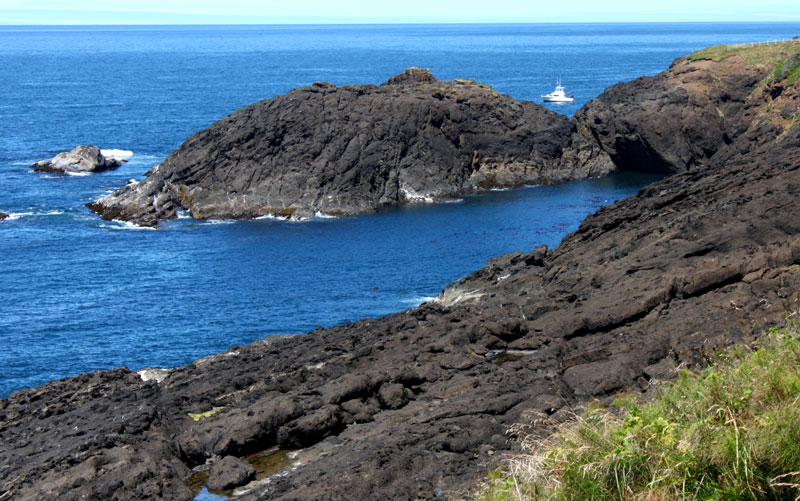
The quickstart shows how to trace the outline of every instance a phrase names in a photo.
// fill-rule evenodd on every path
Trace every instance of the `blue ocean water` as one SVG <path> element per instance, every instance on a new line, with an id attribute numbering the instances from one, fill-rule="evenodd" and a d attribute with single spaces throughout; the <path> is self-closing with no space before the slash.
<path id="1" fill-rule="evenodd" d="M 569 116 L 608 85 L 665 70 L 674 58 L 712 44 L 788 38 L 800 34 L 799 23 L 754 24 L 376 25 L 314 26 L 0 27 L 0 210 L 13 216 L 0 224 L 0 396 L 56 378 L 102 368 L 170 367 L 272 334 L 294 333 L 401 310 L 436 295 L 446 284 L 482 266 L 492 256 L 546 244 L 553 246 L 595 208 L 633 193 L 654 178 L 629 174 L 557 186 L 533 187 L 464 198 L 460 203 L 401 207 L 366 216 L 294 223 L 271 220 L 198 222 L 186 219 L 167 223 L 162 230 L 147 230 L 100 220 L 82 205 L 142 175 L 192 134 L 239 107 L 320 80 L 336 83 L 380 83 L 411 66 L 428 67 L 439 79 L 474 78 L 516 98 L 534 100 L 551 89 L 559 75 L 576 97 L 576 103 L 550 107 Z M 29 164 L 86 143 L 133 152 L 129 162 L 116 171 L 88 176 L 64 176 L 30 173 Z"/>

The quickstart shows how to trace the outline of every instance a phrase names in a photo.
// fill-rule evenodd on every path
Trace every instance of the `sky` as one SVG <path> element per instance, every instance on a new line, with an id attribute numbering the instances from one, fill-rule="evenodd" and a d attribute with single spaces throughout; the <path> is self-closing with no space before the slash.
<path id="1" fill-rule="evenodd" d="M 668 1 L 628 0 L 571 0 L 567 1 L 539 0 L 494 0 L 490 1 L 440 0 L 405 0 L 401 2 L 387 2 L 379 0 L 302 0 L 298 1 L 250 0 L 26 0 L 0 0 L 0 24 L 288 24 L 341 23 L 428 23 L 451 22 L 455 23 L 558 22 L 737 22 L 800 21 L 800 0 L 672 0 Z"/>

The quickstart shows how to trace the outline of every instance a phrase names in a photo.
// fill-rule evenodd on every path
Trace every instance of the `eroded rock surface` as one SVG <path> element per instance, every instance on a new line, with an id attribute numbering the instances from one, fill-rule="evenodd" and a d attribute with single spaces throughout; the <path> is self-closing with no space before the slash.
<path id="1" fill-rule="evenodd" d="M 450 82 L 436 80 L 427 70 L 413 68 L 381 85 L 347 85 L 340 87 L 321 82 L 241 109 L 193 136 L 137 184 L 131 184 L 88 206 L 104 218 L 126 220 L 147 226 L 175 216 L 177 210 L 187 210 L 195 218 L 251 218 L 268 214 L 293 218 L 313 216 L 317 212 L 336 215 L 365 213 L 385 205 L 440 200 L 480 189 L 566 181 L 607 174 L 614 168 L 606 154 L 584 137 L 576 134 L 574 122 L 531 102 L 515 100 L 475 81 L 457 80 Z"/>
<path id="2" fill-rule="evenodd" d="M 125 163 L 125 160 L 117 159 L 113 157 L 107 157 L 102 154 L 99 148 L 93 145 L 83 145 L 75 147 L 71 152 L 63 152 L 58 154 L 51 160 L 40 161 L 30 166 L 34 171 L 41 172 L 71 174 L 100 172 L 114 169 Z"/>
<path id="3" fill-rule="evenodd" d="M 748 106 L 753 120 L 732 141 L 686 172 L 676 174 L 590 216 L 555 249 L 538 248 L 493 259 L 485 267 L 447 287 L 436 301 L 402 313 L 293 336 L 275 336 L 163 373 L 157 378 L 120 369 L 68 378 L 0 399 L 0 491 L 15 499 L 117 498 L 122 499 L 190 499 L 193 495 L 184 484 L 193 468 L 213 458 L 240 457 L 277 446 L 287 449 L 302 448 L 293 469 L 240 490 L 242 499 L 427 499 L 463 496 L 514 444 L 507 432 L 515 423 L 536 422 L 542 429 L 569 418 L 589 397 L 608 402 L 620 391 L 645 391 L 651 378 L 671 376 L 677 367 L 702 367 L 722 345 L 750 341 L 800 304 L 800 127 L 779 120 L 781 110 L 797 105 L 796 90 L 775 79 L 754 90 Z"/>
<path id="4" fill-rule="evenodd" d="M 213 491 L 226 491 L 245 484 L 255 478 L 255 471 L 254 467 L 234 456 L 226 456 L 212 465 L 207 483 L 208 488 Z"/>
<path id="5" fill-rule="evenodd" d="M 792 105 L 794 98 L 778 100 L 784 89 L 789 69 L 793 68 L 796 48 L 787 45 L 787 53 L 781 56 L 763 56 L 747 50 L 725 52 L 718 46 L 675 60 L 668 70 L 651 77 L 641 77 L 633 81 L 612 86 L 577 112 L 575 118 L 579 131 L 594 138 L 619 169 L 661 173 L 681 172 L 704 165 L 723 147 L 733 142 L 749 129 L 761 126 L 760 114 L 763 121 L 771 117 L 786 129 L 791 123 L 791 115 L 797 111 Z M 762 104 L 780 100 L 782 108 L 766 110 Z M 777 64 L 786 69 L 770 80 L 768 76 Z M 790 91 L 796 94 L 796 85 Z"/>

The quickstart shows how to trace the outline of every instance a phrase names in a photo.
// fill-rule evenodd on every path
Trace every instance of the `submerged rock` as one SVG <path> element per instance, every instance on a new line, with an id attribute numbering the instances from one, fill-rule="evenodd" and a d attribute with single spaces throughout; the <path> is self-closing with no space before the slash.
<path id="1" fill-rule="evenodd" d="M 62 152 L 57 155 L 51 160 L 40 161 L 30 166 L 33 170 L 38 172 L 59 173 L 87 173 L 100 172 L 115 169 L 127 161 L 118 159 L 111 157 L 107 157 L 102 154 L 99 148 L 93 145 L 82 145 L 75 147 L 71 152 Z"/>
<path id="2" fill-rule="evenodd" d="M 531 102 L 515 100 L 473 80 L 439 81 L 427 70 L 412 68 L 381 85 L 346 85 L 341 87 L 321 82 L 243 108 L 191 137 L 140 183 L 124 187 L 88 206 L 103 217 L 150 225 L 175 216 L 178 209 L 188 210 L 194 218 L 249 218 L 266 215 L 294 218 L 313 216 L 317 212 L 335 215 L 359 214 L 392 204 L 435 201 L 481 189 L 566 181 L 607 174 L 614 168 L 607 156 L 592 142 L 577 134 L 574 122 Z"/>

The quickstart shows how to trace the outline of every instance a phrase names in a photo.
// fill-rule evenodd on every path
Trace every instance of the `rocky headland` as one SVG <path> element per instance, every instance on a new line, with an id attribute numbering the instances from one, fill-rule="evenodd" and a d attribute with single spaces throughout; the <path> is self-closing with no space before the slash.
<path id="1" fill-rule="evenodd" d="M 175 217 L 178 210 L 186 210 L 193 218 L 250 218 L 267 215 L 291 218 L 309 217 L 316 214 L 349 215 L 374 211 L 379 207 L 401 203 L 442 200 L 481 189 L 567 181 L 608 174 L 615 168 L 605 153 L 576 130 L 575 122 L 533 103 L 511 98 L 472 80 L 439 81 L 427 70 L 412 68 L 380 85 L 346 85 L 341 87 L 321 82 L 242 108 L 189 138 L 184 144 L 148 173 L 143 181 L 128 185 L 88 206 L 103 217 L 150 225 Z"/>
<path id="2" fill-rule="evenodd" d="M 99 148 L 93 145 L 81 145 L 68 152 L 63 152 L 56 155 L 53 159 L 41 161 L 34 164 L 31 167 L 34 171 L 39 172 L 68 174 L 76 174 L 101 172 L 115 169 L 127 161 L 125 160 L 104 156 Z"/>
<path id="3" fill-rule="evenodd" d="M 436 300 L 408 311 L 295 336 L 275 336 L 170 370 L 100 371 L 17 392 L 0 404 L 0 499 L 191 499 L 198 481 L 192 470 L 202 471 L 243 499 L 426 499 L 463 496 L 515 443 L 508 432 L 515 423 L 535 423 L 543 430 L 568 418 L 590 397 L 609 402 L 620 391 L 645 392 L 652 379 L 669 378 L 678 367 L 702 367 L 722 345 L 750 342 L 800 304 L 800 147 L 797 44 L 742 50 L 717 47 L 677 60 L 667 72 L 611 88 L 579 112 L 570 130 L 591 142 L 620 168 L 677 173 L 591 215 L 555 249 L 538 248 L 493 259 L 483 268 L 447 287 Z M 296 451 L 280 474 L 255 480 L 239 459 L 272 449 Z"/>

